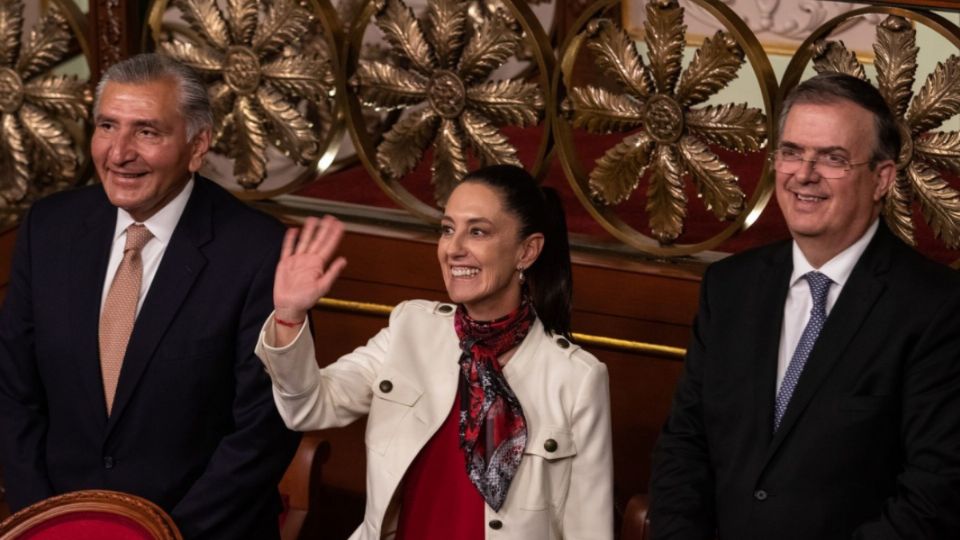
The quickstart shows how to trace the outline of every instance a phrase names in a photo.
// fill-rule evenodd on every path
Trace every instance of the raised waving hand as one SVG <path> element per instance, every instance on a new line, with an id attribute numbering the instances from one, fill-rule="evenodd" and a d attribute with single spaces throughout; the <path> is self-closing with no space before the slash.
<path id="1" fill-rule="evenodd" d="M 309 216 L 300 229 L 292 228 L 287 231 L 275 275 L 274 294 L 275 318 L 285 322 L 299 322 L 304 320 L 308 312 L 320 298 L 327 294 L 347 262 L 345 258 L 339 256 L 331 262 L 331 258 L 335 253 L 342 237 L 344 228 L 342 222 L 329 215 L 319 219 Z M 281 337 L 278 341 L 287 341 Z"/>

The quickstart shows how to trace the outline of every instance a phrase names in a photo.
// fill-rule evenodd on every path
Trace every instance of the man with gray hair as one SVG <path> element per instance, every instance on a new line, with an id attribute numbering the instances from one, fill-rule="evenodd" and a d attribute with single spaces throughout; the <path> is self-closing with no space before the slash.
<path id="1" fill-rule="evenodd" d="M 651 530 L 653 539 L 851 540 L 950 540 L 960 538 L 960 273 L 925 259 L 894 236 L 879 216 L 895 178 L 901 143 L 897 124 L 881 94 L 865 80 L 835 73 L 818 75 L 798 86 L 785 101 L 773 163 L 776 174 L 776 197 L 793 239 L 736 255 L 710 266 L 702 280 L 700 306 L 672 409 L 655 449 L 651 486 Z"/>
<path id="2" fill-rule="evenodd" d="M 298 435 L 286 430 L 273 405 L 269 381 L 253 352 L 260 326 L 272 309 L 271 285 L 283 233 L 279 222 L 249 208 L 212 182 L 196 174 L 210 145 L 212 118 L 205 86 L 192 70 L 162 55 L 146 54 L 112 65 L 97 88 L 91 151 L 100 184 L 54 195 L 36 203 L 20 226 L 8 293 L 0 317 L 0 447 L 8 500 L 13 511 L 53 495 L 81 489 L 109 489 L 141 495 L 169 511 L 187 539 L 277 539 L 280 503 L 276 486 L 296 448 Z"/>

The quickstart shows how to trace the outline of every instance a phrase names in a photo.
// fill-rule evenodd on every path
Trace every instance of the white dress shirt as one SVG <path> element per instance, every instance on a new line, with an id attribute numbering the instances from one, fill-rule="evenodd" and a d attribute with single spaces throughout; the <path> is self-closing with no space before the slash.
<path id="1" fill-rule="evenodd" d="M 141 250 L 142 267 L 143 271 L 137 309 L 138 315 L 143 303 L 144 299 L 156 274 L 158 267 L 192 192 L 194 182 L 191 178 L 177 196 L 152 216 L 141 223 L 154 235 Z M 101 311 L 113 280 L 123 257 L 123 251 L 126 241 L 126 229 L 132 224 L 137 223 L 128 212 L 118 207 L 115 230 L 101 298 Z"/>
<path id="2" fill-rule="evenodd" d="M 828 291 L 825 309 L 828 317 L 854 267 L 878 229 L 878 218 L 857 241 L 824 264 L 819 268 L 814 268 L 807 260 L 795 241 L 792 249 L 793 269 L 790 280 L 790 286 L 785 303 L 778 358 L 776 390 L 778 393 L 793 354 L 799 342 L 804 328 L 809 320 L 812 306 L 812 299 L 808 282 L 803 277 L 806 273 L 816 270 L 830 278 L 833 282 Z"/>

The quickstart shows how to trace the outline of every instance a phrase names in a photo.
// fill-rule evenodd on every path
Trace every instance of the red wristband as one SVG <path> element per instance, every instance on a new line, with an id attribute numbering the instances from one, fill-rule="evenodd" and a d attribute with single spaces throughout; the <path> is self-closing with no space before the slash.
<path id="1" fill-rule="evenodd" d="M 303 323 L 305 319 L 298 322 L 292 322 L 283 320 L 279 318 L 275 315 L 274 318 L 274 322 L 283 326 L 293 328 L 300 327 Z"/>

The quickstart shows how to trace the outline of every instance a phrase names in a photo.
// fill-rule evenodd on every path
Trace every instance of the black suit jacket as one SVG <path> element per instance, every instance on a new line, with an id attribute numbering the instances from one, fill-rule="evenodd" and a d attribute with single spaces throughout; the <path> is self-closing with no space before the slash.
<path id="1" fill-rule="evenodd" d="M 98 349 L 98 322 L 105 273 L 117 214 L 99 185 L 55 195 L 36 203 L 20 227 L 10 285 L 0 318 L 0 412 L 3 466 L 8 499 L 14 510 L 55 494 L 82 489 L 112 489 L 144 496 L 170 512 L 187 539 L 259 539 L 277 537 L 279 501 L 276 486 L 296 448 L 299 436 L 286 430 L 273 404 L 269 380 L 253 351 L 260 327 L 272 308 L 272 280 L 284 228 L 275 220 L 250 209 L 220 187 L 199 176 L 144 301 L 129 342 L 110 418 L 106 416 Z"/>
<path id="2" fill-rule="evenodd" d="M 777 433 L 772 430 L 778 350 L 785 298 L 792 269 L 791 244 L 785 242 L 726 259 L 711 266 L 704 277 L 694 333 L 670 415 L 655 449 L 651 509 L 653 539 L 730 539 L 734 540 L 927 539 L 960 539 L 960 274 L 923 258 L 894 237 L 882 224 L 848 279 L 813 348 Z"/>

